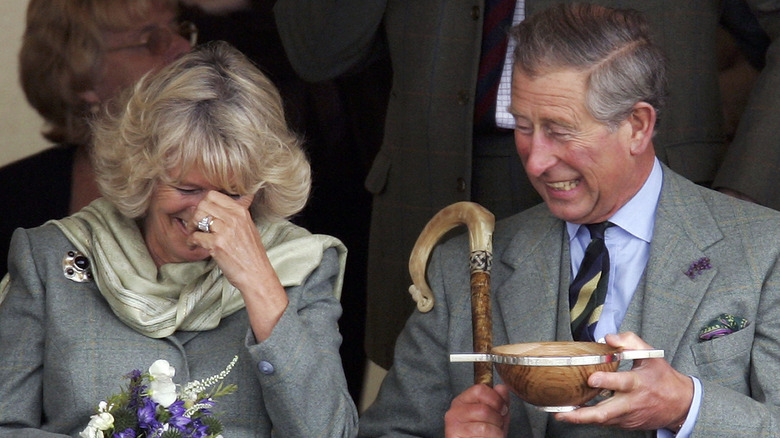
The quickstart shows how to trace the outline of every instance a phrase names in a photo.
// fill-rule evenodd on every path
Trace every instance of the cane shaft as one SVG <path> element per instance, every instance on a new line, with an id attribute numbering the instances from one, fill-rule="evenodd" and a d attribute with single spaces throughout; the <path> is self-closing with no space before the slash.
<path id="1" fill-rule="evenodd" d="M 492 316 L 490 294 L 490 276 L 489 272 L 483 271 L 476 271 L 471 273 L 471 300 L 472 312 L 473 344 L 474 352 L 481 353 L 489 353 L 492 348 Z M 474 362 L 474 378 L 475 384 L 485 384 L 489 386 L 493 385 L 492 362 Z"/>

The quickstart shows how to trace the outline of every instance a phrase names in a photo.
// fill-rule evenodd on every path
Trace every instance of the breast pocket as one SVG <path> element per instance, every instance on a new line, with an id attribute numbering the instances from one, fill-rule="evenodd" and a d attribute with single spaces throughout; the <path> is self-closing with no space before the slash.
<path id="1" fill-rule="evenodd" d="M 724 386 L 743 392 L 747 390 L 748 386 L 747 377 L 751 358 L 750 355 L 754 337 L 755 329 L 753 324 L 740 331 L 718 338 L 696 344 L 691 346 L 694 362 L 699 371 L 698 377 L 706 380 L 715 381 Z"/>

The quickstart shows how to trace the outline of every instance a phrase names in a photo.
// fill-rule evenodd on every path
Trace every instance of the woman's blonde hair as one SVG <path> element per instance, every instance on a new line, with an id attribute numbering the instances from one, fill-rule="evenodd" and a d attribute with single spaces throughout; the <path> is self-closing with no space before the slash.
<path id="1" fill-rule="evenodd" d="M 287 126 L 279 93 L 273 84 L 242 54 L 227 43 L 216 42 L 201 46 L 158 72 L 147 74 L 133 89 L 128 91 L 119 110 L 114 114 L 107 114 L 94 124 L 93 164 L 96 171 L 96 179 L 103 195 L 128 217 L 139 218 L 146 215 L 151 198 L 158 184 L 173 183 L 191 170 L 198 170 L 215 186 L 234 194 L 246 195 L 256 193 L 252 209 L 253 217 L 272 221 L 290 217 L 302 209 L 308 198 L 311 182 L 310 166 L 298 138 Z"/>
<path id="2" fill-rule="evenodd" d="M 27 9 L 26 26 L 19 55 L 19 70 L 21 85 L 28 101 L 44 119 L 46 123 L 43 135 L 49 140 L 58 143 L 86 144 L 89 140 L 89 119 L 91 112 L 90 104 L 79 97 L 80 93 L 94 88 L 97 73 L 103 60 L 104 42 L 103 32 L 107 30 L 121 30 L 129 28 L 147 15 L 152 4 L 161 4 L 177 12 L 177 0 L 31 0 Z"/>

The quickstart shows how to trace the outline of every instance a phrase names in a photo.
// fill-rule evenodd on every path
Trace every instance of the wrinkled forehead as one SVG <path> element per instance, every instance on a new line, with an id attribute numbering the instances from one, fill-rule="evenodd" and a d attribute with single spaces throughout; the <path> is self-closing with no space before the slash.
<path id="1" fill-rule="evenodd" d="M 98 26 L 103 29 L 111 31 L 121 31 L 133 28 L 148 20 L 152 14 L 169 13 L 173 16 L 178 15 L 178 8 L 176 0 L 95 0 L 93 8 L 94 18 Z"/>

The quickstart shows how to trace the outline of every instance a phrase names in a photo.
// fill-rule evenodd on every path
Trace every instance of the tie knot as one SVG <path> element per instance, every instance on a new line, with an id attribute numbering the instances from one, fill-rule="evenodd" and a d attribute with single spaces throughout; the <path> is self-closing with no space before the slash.
<path id="1" fill-rule="evenodd" d="M 586 225 L 590 233 L 592 239 L 604 239 L 605 230 L 609 227 L 613 225 L 612 223 L 608 221 L 598 223 Z"/>

